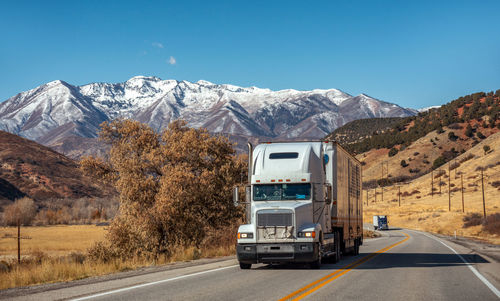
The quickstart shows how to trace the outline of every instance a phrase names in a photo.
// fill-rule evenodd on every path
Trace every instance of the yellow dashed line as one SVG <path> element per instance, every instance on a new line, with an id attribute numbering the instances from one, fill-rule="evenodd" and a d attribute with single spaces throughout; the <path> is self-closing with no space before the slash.
<path id="1" fill-rule="evenodd" d="M 313 282 L 294 292 L 279 300 L 279 301 L 283 301 L 291 299 L 294 300 L 300 300 L 336 279 L 347 273 L 354 268 L 382 253 L 383 253 L 394 247 L 407 241 L 410 237 L 407 233 L 399 232 L 406 236 L 406 238 L 398 242 L 379 250 L 356 261 L 346 266 L 339 269 L 334 272 L 323 277 Z"/>

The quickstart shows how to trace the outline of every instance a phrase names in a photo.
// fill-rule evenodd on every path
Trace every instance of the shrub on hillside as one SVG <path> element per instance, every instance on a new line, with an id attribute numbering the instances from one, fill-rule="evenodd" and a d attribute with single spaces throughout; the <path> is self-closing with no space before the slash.
<path id="1" fill-rule="evenodd" d="M 409 165 L 405 160 L 401 160 L 400 165 L 404 168 L 408 166 Z"/>
<path id="2" fill-rule="evenodd" d="M 453 131 L 451 131 L 448 133 L 448 137 L 450 141 L 456 141 L 458 138 Z"/>
<path id="3" fill-rule="evenodd" d="M 463 129 L 463 127 L 458 123 L 453 123 L 449 125 L 448 128 L 452 129 L 457 130 Z"/>
<path id="4" fill-rule="evenodd" d="M 478 213 L 470 213 L 463 217 L 463 223 L 464 221 L 463 228 L 467 228 L 472 226 L 476 226 L 481 224 L 483 219 L 482 217 L 483 216 Z"/>
<path id="5" fill-rule="evenodd" d="M 492 148 L 488 145 L 484 145 L 483 148 L 485 154 L 489 153 L 489 152 L 491 149 Z"/>
<path id="6" fill-rule="evenodd" d="M 391 157 L 395 156 L 398 152 L 398 151 L 397 149 L 393 147 L 394 148 L 391 148 L 388 154 L 389 157 Z"/>
<path id="7" fill-rule="evenodd" d="M 440 156 L 434 160 L 433 165 L 433 169 L 437 169 L 438 168 L 444 164 L 446 163 L 446 161 L 444 157 L 442 156 Z"/>
<path id="8" fill-rule="evenodd" d="M 470 124 L 468 124 L 465 131 L 465 135 L 468 137 L 472 137 L 473 135 L 473 130 Z"/>
<path id="9" fill-rule="evenodd" d="M 461 159 L 460 158 L 460 163 L 463 163 L 475 157 L 475 155 L 471 153 L 470 153 L 466 155 Z"/>
<path id="10" fill-rule="evenodd" d="M 479 139 L 485 139 L 486 137 L 485 135 L 484 137 L 484 133 L 483 135 L 479 130 L 478 132 L 477 130 L 476 135 Z"/>
<path id="11" fill-rule="evenodd" d="M 496 235 L 500 235 L 500 213 L 493 213 L 495 214 L 488 215 L 484 221 L 483 222 L 483 227 L 482 225 L 483 230 L 492 234 Z"/>

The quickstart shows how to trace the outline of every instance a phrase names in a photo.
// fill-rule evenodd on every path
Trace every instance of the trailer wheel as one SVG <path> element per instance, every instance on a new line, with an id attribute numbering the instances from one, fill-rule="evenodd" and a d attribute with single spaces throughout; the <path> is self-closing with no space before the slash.
<path id="1" fill-rule="evenodd" d="M 334 240 L 335 248 L 335 254 L 332 259 L 333 263 L 338 263 L 336 262 L 340 261 L 341 253 L 340 255 L 341 250 L 340 245 L 340 235 L 339 231 L 335 231 L 335 236 Z"/>
<path id="2" fill-rule="evenodd" d="M 243 269 L 250 269 L 252 265 L 252 264 L 245 263 L 239 262 L 240 268 Z"/>

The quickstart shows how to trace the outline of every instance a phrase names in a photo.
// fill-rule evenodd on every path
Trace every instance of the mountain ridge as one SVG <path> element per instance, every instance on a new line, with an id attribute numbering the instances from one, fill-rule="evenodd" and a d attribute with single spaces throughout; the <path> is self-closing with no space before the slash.
<path id="1" fill-rule="evenodd" d="M 346 122 L 362 118 L 385 117 L 401 117 L 415 115 L 417 111 L 405 108 L 362 94 L 353 96 L 337 89 L 317 89 L 306 91 L 290 89 L 276 91 L 255 87 L 243 87 L 227 84 L 215 84 L 205 80 L 195 82 L 172 80 L 163 80 L 157 77 L 135 76 L 122 83 L 92 83 L 79 86 L 75 86 L 61 80 L 52 81 L 28 91 L 22 92 L 0 103 L 0 129 L 34 140 L 45 145 L 55 145 L 60 144 L 69 137 L 96 138 L 101 122 L 119 118 L 131 118 L 148 124 L 157 130 L 163 129 L 174 119 L 185 119 L 190 127 L 204 127 L 213 133 L 273 139 L 316 139 L 321 138 Z"/>

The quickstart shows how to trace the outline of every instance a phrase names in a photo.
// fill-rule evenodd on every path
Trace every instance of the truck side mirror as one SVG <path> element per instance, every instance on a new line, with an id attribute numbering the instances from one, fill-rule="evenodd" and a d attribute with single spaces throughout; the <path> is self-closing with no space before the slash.
<path id="1" fill-rule="evenodd" d="M 331 185 L 327 185 L 323 188 L 325 188 L 325 203 L 328 205 L 330 205 L 332 201 L 332 187 Z"/>
<path id="2" fill-rule="evenodd" d="M 245 198 L 247 203 L 250 203 L 251 201 L 251 186 L 249 185 L 248 184 L 245 188 Z"/>
<path id="3" fill-rule="evenodd" d="M 239 205 L 239 187 L 237 186 L 236 185 L 233 189 L 233 203 L 235 207 Z"/>

